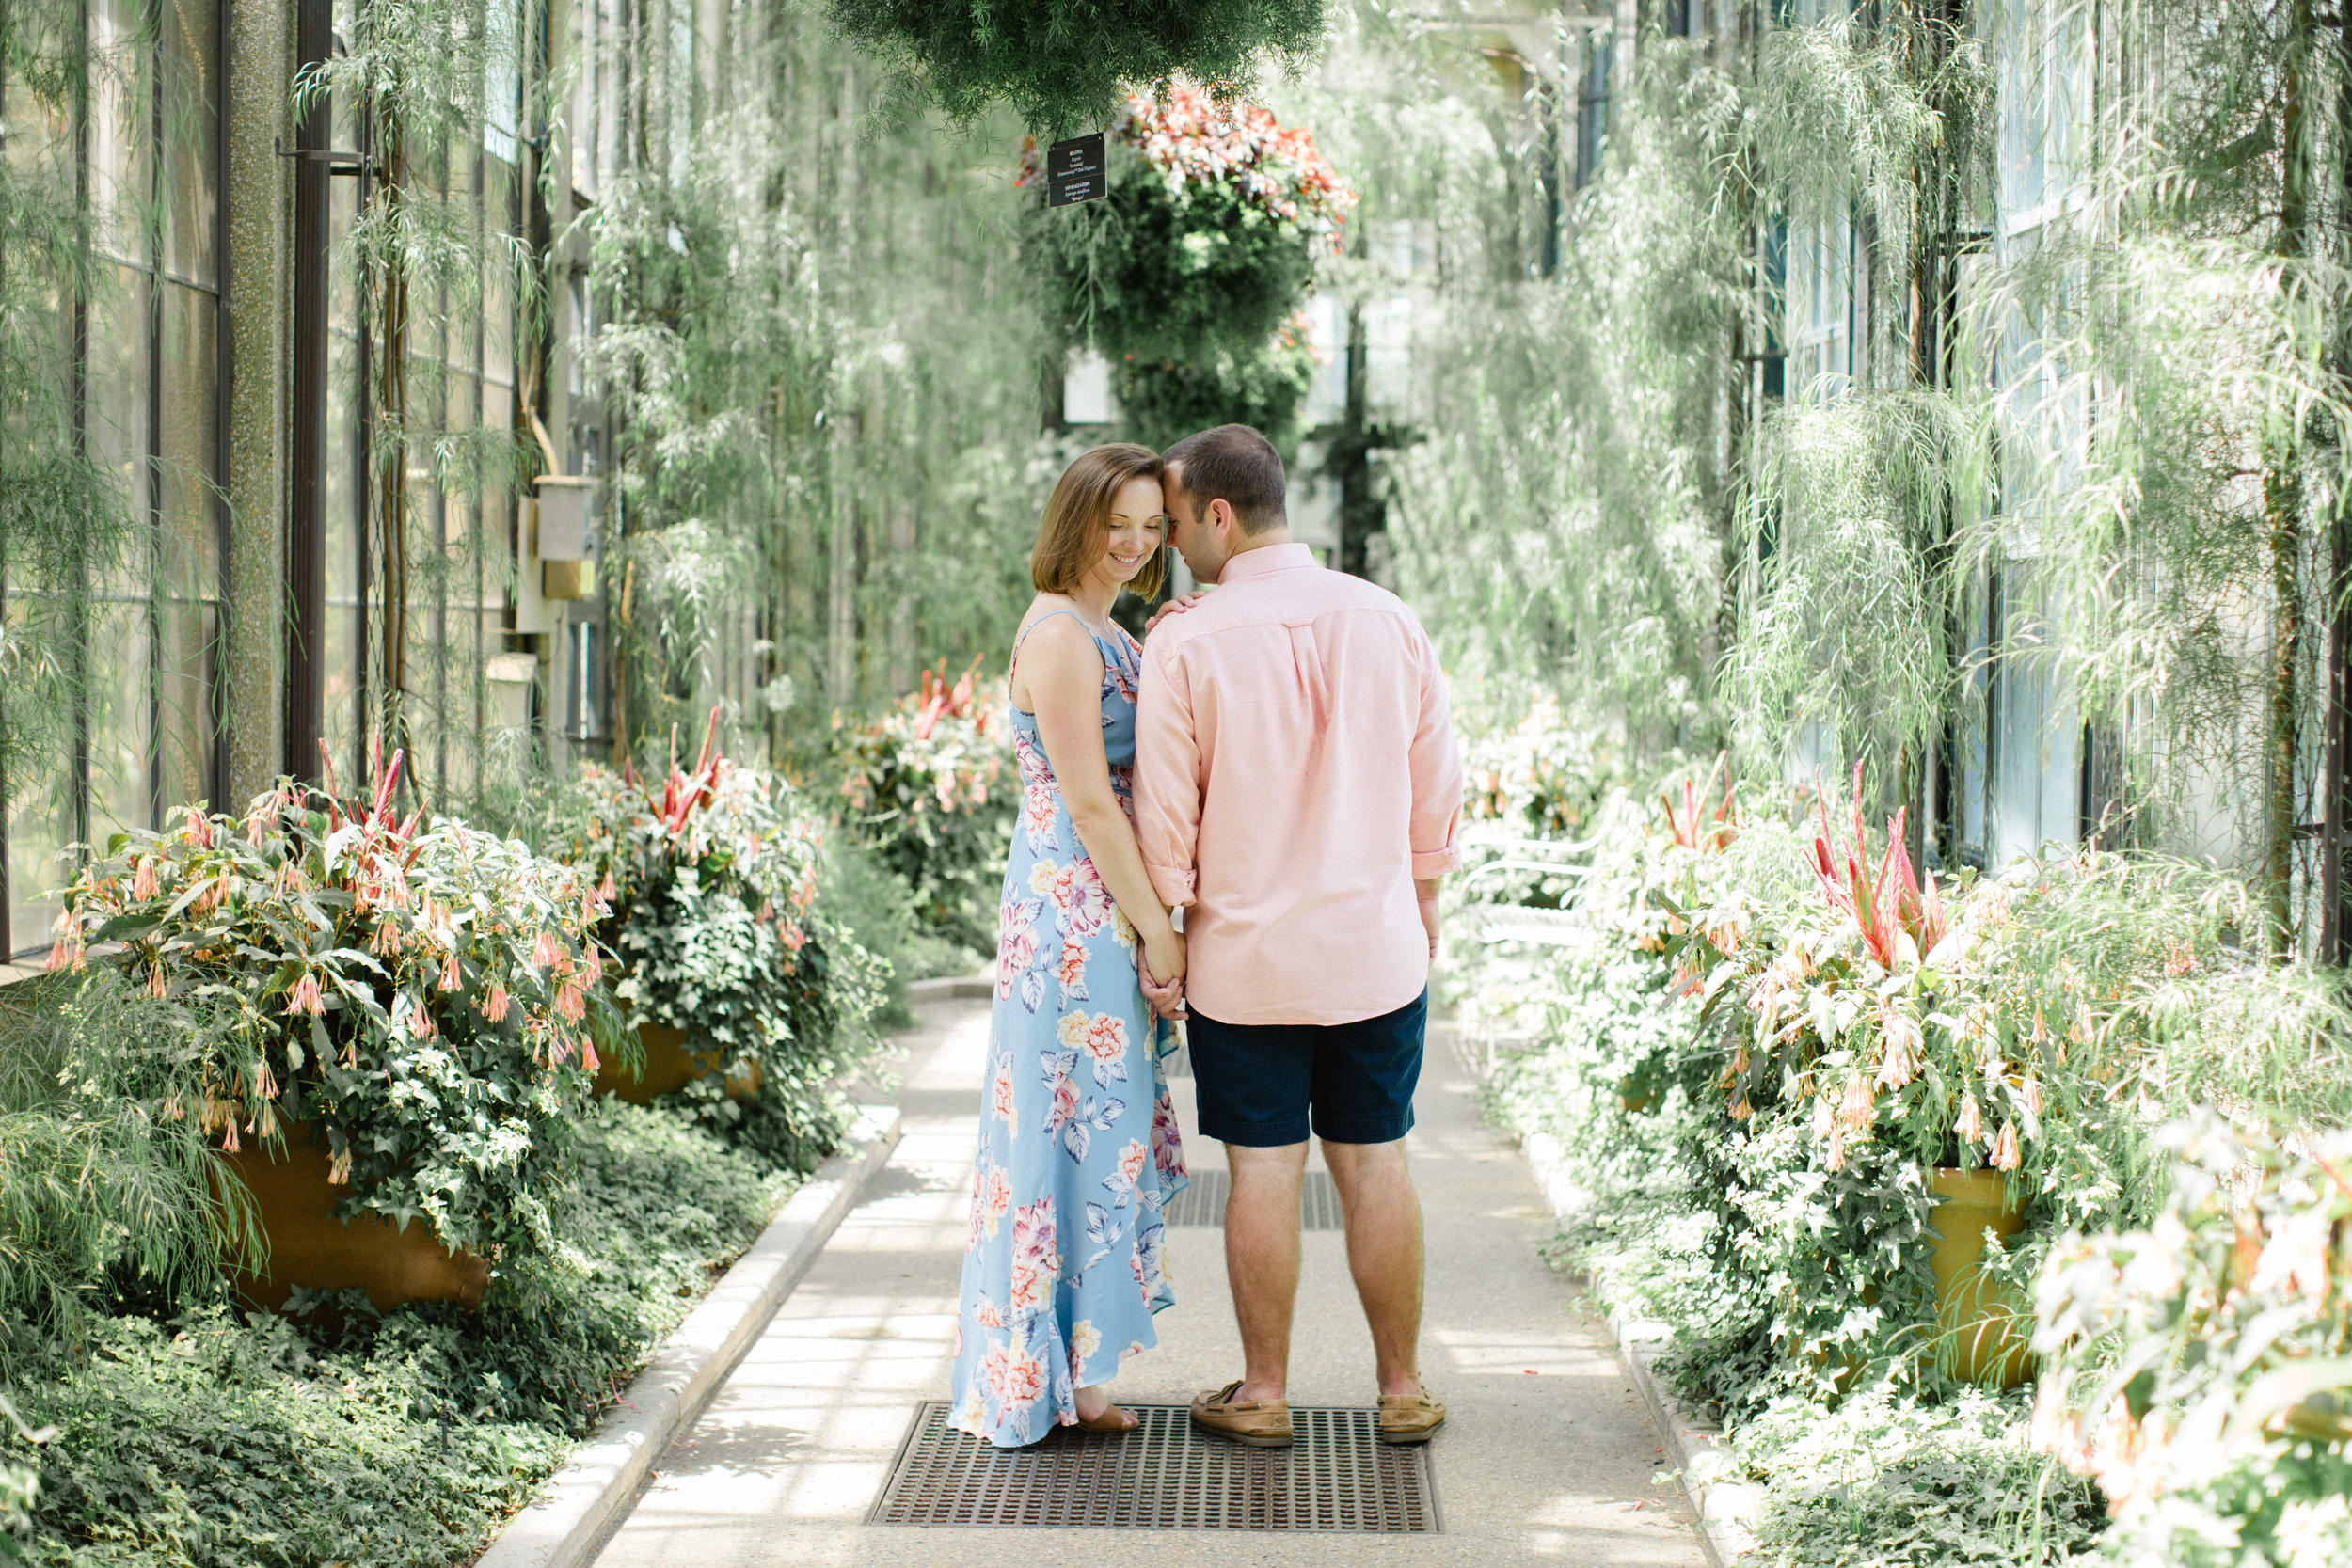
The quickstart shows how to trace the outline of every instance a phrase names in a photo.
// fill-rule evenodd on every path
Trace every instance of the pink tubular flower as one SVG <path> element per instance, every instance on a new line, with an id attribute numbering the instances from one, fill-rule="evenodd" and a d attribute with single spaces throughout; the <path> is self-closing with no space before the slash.
<path id="1" fill-rule="evenodd" d="M 143 856 L 138 861 L 132 892 L 133 898 L 140 900 L 151 899 L 160 895 L 160 885 L 155 858 L 151 856 Z"/>
<path id="2" fill-rule="evenodd" d="M 445 958 L 438 982 L 438 989 L 444 991 L 458 990 L 462 984 L 458 957 L 453 952 Z"/>
<path id="3" fill-rule="evenodd" d="M 502 983 L 494 983 L 488 995 L 482 1005 L 482 1012 L 486 1021 L 494 1023 L 503 1021 L 509 1011 L 509 995 Z"/>
<path id="4" fill-rule="evenodd" d="M 1992 1152 L 1991 1163 L 1994 1169 L 2016 1170 L 2022 1163 L 2018 1135 L 2014 1122 L 2006 1122 Z"/>
<path id="5" fill-rule="evenodd" d="M 539 933 L 532 949 L 531 960 L 533 966 L 543 969 L 552 968 L 562 951 L 555 933 L 551 928 L 543 928 Z"/>
<path id="6" fill-rule="evenodd" d="M 290 993 L 288 1010 L 290 1014 L 322 1015 L 325 1010 L 321 985 L 316 975 L 306 972 L 297 981 Z"/>
<path id="7" fill-rule="evenodd" d="M 567 1022 L 578 1022 L 585 1016 L 583 990 L 576 984 L 566 983 L 557 989 L 554 1005 L 556 1013 Z"/>

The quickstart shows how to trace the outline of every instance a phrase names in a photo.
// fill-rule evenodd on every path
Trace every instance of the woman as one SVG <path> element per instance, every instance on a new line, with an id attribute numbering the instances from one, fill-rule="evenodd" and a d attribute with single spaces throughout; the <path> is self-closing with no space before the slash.
<path id="1" fill-rule="evenodd" d="M 1184 945 L 1151 884 L 1128 817 L 1140 645 L 1108 618 L 1120 588 L 1154 594 L 1165 570 L 1160 459 L 1142 446 L 1099 446 L 1076 458 L 1056 486 L 1030 559 L 1035 597 L 1015 638 L 1009 681 L 1023 802 L 1004 885 L 989 1078 L 983 1099 L 952 1388 L 956 1426 L 1008 1449 L 1038 1441 L 1057 1423 L 1112 1433 L 1135 1426 L 1104 1387 L 1125 1356 L 1156 1343 L 1151 1318 L 1174 1299 L 1164 1271 L 1162 1204 L 1186 1181 L 1173 1112 L 1158 1056 L 1163 1034 L 1139 990 L 1137 961 L 1165 982 L 1184 976 Z"/>

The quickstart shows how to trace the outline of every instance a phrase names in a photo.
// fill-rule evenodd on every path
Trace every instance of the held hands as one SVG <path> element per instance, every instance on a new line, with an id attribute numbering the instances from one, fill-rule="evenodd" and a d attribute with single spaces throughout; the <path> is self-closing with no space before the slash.
<path id="1" fill-rule="evenodd" d="M 1183 613 L 1207 596 L 1208 590 L 1198 590 L 1171 599 L 1157 610 L 1146 623 L 1146 636 L 1168 617 Z"/>
<path id="2" fill-rule="evenodd" d="M 1141 986 L 1148 1002 L 1156 1013 L 1174 1022 L 1184 1020 L 1184 981 L 1186 966 L 1186 953 L 1184 936 L 1170 927 L 1161 934 L 1147 938 L 1137 947 L 1137 966 Z"/>

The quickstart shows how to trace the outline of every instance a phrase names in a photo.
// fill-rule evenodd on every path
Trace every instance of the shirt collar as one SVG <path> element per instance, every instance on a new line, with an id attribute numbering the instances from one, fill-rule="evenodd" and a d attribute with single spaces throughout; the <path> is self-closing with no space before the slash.
<path id="1" fill-rule="evenodd" d="M 1219 577 L 1220 586 L 1244 578 L 1279 571 L 1315 567 L 1312 550 L 1306 544 L 1293 541 L 1253 548 L 1230 557 L 1224 564 Z"/>

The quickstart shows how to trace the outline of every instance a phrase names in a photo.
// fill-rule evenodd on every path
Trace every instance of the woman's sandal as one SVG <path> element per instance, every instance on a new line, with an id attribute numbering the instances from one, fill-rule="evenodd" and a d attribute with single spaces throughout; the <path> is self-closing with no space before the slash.
<path id="1" fill-rule="evenodd" d="M 1122 1433 L 1136 1430 L 1139 1422 L 1115 1402 L 1106 1406 L 1102 1415 L 1090 1419 L 1082 1418 L 1074 1423 L 1079 1430 L 1094 1433 Z"/>

